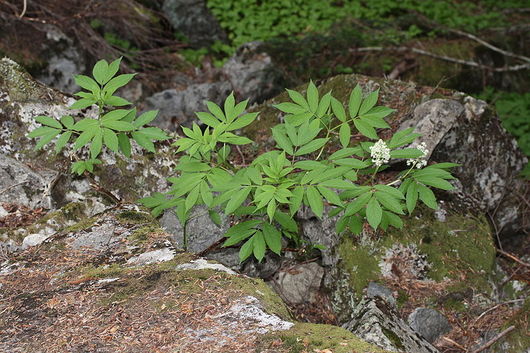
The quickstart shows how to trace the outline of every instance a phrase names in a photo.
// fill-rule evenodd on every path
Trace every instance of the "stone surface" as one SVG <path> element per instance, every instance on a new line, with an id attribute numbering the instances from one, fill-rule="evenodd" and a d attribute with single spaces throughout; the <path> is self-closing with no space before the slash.
<path id="1" fill-rule="evenodd" d="M 35 152 L 34 148 L 37 140 L 28 138 L 27 134 L 41 125 L 34 121 L 36 116 L 47 115 L 57 119 L 65 115 L 72 115 L 76 119 L 83 117 L 94 117 L 97 112 L 93 109 L 87 109 L 82 112 L 71 110 L 67 107 L 73 103 L 73 99 L 45 86 L 32 78 L 19 64 L 4 57 L 0 62 L 0 154 L 4 161 L 9 157 L 33 171 L 26 173 L 30 179 L 45 179 L 44 185 L 50 188 L 46 193 L 39 193 L 34 196 L 50 198 L 40 207 L 57 208 L 70 202 L 87 200 L 92 207 L 100 211 L 109 205 L 109 200 L 103 195 L 95 193 L 86 179 L 76 177 L 67 172 L 71 164 L 69 148 L 64 149 L 59 155 L 55 155 L 52 147 Z M 101 157 L 105 164 L 105 168 L 96 168 L 95 179 L 103 186 L 125 201 L 133 201 L 157 191 L 164 191 L 169 187 L 165 177 L 173 170 L 174 158 L 167 147 L 158 149 L 157 158 L 153 160 L 151 154 L 133 144 L 133 157 L 129 158 L 103 150 Z M 89 152 L 85 148 L 79 152 L 81 156 L 86 156 Z M 20 184 L 17 189 L 24 188 Z M 29 200 L 30 204 L 35 202 Z"/>
<path id="2" fill-rule="evenodd" d="M 172 260 L 175 256 L 174 250 L 167 248 L 163 248 L 157 250 L 149 251 L 141 254 L 135 257 L 130 258 L 127 262 L 127 264 L 134 265 L 146 265 L 155 263 L 164 262 Z"/>
<path id="3" fill-rule="evenodd" d="M 432 159 L 436 161 L 451 161 L 462 165 L 453 172 L 458 177 L 457 190 L 452 192 L 461 203 L 467 204 L 469 208 L 478 208 L 483 212 L 492 212 L 498 228 L 505 235 L 522 228 L 521 214 L 522 210 L 520 202 L 511 197 L 527 187 L 523 181 L 517 177 L 527 161 L 517 146 L 515 139 L 502 128 L 498 119 L 491 112 L 486 103 L 465 95 L 462 100 L 436 99 L 430 100 L 417 106 L 411 119 L 403 121 L 402 128 L 413 126 L 423 136 L 418 140 L 427 144 Z"/>
<path id="4" fill-rule="evenodd" d="M 180 125 L 190 127 L 193 121 L 199 122 L 195 114 L 196 112 L 207 111 L 205 101 L 211 101 L 217 104 L 221 104 L 230 93 L 232 88 L 229 82 L 224 81 L 222 82 L 192 84 L 183 90 L 170 89 L 156 93 L 145 100 L 147 110 L 159 109 L 157 117 L 153 122 L 153 124 L 163 129 L 174 131 Z"/>
<path id="5" fill-rule="evenodd" d="M 32 208 L 44 207 L 48 209 L 53 208 L 54 204 L 51 193 L 53 183 L 57 180 L 59 173 L 52 170 L 42 170 L 34 171 L 22 163 L 5 155 L 0 154 L 0 202 L 7 202 L 26 206 Z"/>
<path id="6" fill-rule="evenodd" d="M 43 26 L 46 30 L 47 48 L 47 65 L 36 78 L 43 83 L 60 91 L 72 94 L 80 90 L 80 87 L 75 83 L 74 76 L 85 72 L 86 68 L 85 59 L 81 52 L 75 45 L 73 40 L 65 35 L 60 29 L 52 25 Z"/>
<path id="7" fill-rule="evenodd" d="M 223 238 L 223 234 L 228 230 L 228 225 L 223 222 L 221 227 L 217 225 L 213 222 L 204 206 L 198 206 L 192 210 L 185 229 L 182 226 L 176 216 L 175 212 L 171 209 L 165 211 L 160 221 L 161 227 L 173 236 L 173 242 L 178 247 L 193 253 L 199 253 L 209 248 Z"/>
<path id="8" fill-rule="evenodd" d="M 416 308 L 409 316 L 407 320 L 411 327 L 430 343 L 434 343 L 439 337 L 451 331 L 451 326 L 445 317 L 441 313 L 434 309 L 430 308 Z"/>
<path id="9" fill-rule="evenodd" d="M 230 83 L 234 91 L 239 99 L 249 99 L 250 104 L 255 103 L 260 103 L 267 99 L 271 98 L 283 90 L 284 84 L 281 73 L 274 65 L 270 56 L 262 50 L 260 42 L 253 42 L 245 44 L 238 48 L 236 54 L 232 57 L 223 65 L 222 72 Z"/>
<path id="10" fill-rule="evenodd" d="M 242 333 L 265 334 L 271 331 L 282 331 L 287 330 L 294 326 L 294 323 L 280 319 L 278 316 L 269 314 L 265 312 L 263 307 L 255 297 L 248 296 L 241 299 L 229 308 L 227 312 L 213 317 L 221 321 L 218 322 L 227 326 L 235 325 L 234 318 L 238 321 L 252 321 L 256 323 L 252 327 L 243 329 Z"/>
<path id="11" fill-rule="evenodd" d="M 30 234 L 24 238 L 22 245 L 22 249 L 28 248 L 29 247 L 39 245 L 43 243 L 47 238 L 48 240 L 48 236 L 43 234 Z"/>
<path id="12" fill-rule="evenodd" d="M 195 270 L 210 269 L 223 272 L 234 275 L 237 273 L 221 264 L 211 263 L 204 259 L 200 258 L 201 259 L 194 260 L 188 263 L 181 264 L 176 267 L 177 270 Z"/>
<path id="13" fill-rule="evenodd" d="M 351 320 L 342 326 L 365 340 L 387 350 L 398 352 L 415 353 L 436 353 L 439 351 L 428 342 L 416 334 L 399 316 L 394 309 L 381 298 L 377 297 L 375 298 L 365 299 L 359 303 L 352 315 Z"/>
<path id="14" fill-rule="evenodd" d="M 226 35 L 219 25 L 218 20 L 208 11 L 205 0 L 164 0 L 162 10 L 174 29 L 187 38 L 190 44 L 197 48 L 204 47 L 212 44 L 217 40 L 226 40 Z"/>
<path id="15" fill-rule="evenodd" d="M 318 264 L 314 262 L 304 264 L 294 265 L 288 268 L 280 270 L 276 275 L 271 282 L 273 287 L 287 303 L 294 304 L 301 304 L 314 302 L 320 289 L 324 273 L 324 269 Z"/>
<path id="16" fill-rule="evenodd" d="M 366 296 L 369 298 L 381 297 L 383 299 L 389 304 L 390 304 L 395 307 L 396 301 L 391 290 L 384 286 L 378 283 L 374 282 L 370 282 L 367 288 L 367 291 Z"/>

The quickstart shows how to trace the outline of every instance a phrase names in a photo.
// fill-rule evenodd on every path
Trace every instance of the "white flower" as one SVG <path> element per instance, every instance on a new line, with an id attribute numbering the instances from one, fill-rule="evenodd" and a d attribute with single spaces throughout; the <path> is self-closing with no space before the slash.
<path id="1" fill-rule="evenodd" d="M 419 169 L 427 165 L 427 160 L 424 158 L 428 155 L 429 151 L 427 148 L 425 141 L 416 146 L 415 148 L 421 151 L 423 154 L 422 156 L 412 159 L 408 159 L 407 161 L 407 165 L 415 167 Z"/>
<path id="2" fill-rule="evenodd" d="M 378 167 L 386 163 L 390 160 L 390 149 L 389 149 L 384 141 L 380 139 L 379 141 L 369 148 L 370 149 L 370 153 L 373 163 Z"/>

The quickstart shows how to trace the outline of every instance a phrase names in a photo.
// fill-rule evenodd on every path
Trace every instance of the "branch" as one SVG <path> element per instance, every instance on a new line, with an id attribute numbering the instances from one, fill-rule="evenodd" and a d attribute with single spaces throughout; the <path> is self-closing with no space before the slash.
<path id="1" fill-rule="evenodd" d="M 461 36 L 466 37 L 479 43 L 493 51 L 497 52 L 505 56 L 511 57 L 530 63 L 530 58 L 525 56 L 513 53 L 502 49 L 489 43 L 482 39 L 470 33 L 465 32 L 460 30 L 447 27 L 434 22 L 422 14 L 416 11 L 412 12 L 423 22 L 428 26 L 434 29 L 438 29 L 457 34 Z M 528 9 L 518 9 L 521 10 L 530 10 Z M 510 71 L 518 71 L 516 70 L 507 70 Z"/>
<path id="2" fill-rule="evenodd" d="M 515 326 L 511 326 L 506 329 L 488 341 L 483 345 L 472 351 L 471 353 L 478 353 L 488 348 L 492 345 L 497 341 L 508 333 L 515 329 Z"/>
<path id="3" fill-rule="evenodd" d="M 530 264 L 523 261 L 518 258 L 514 255 L 504 251 L 500 249 L 497 249 L 497 253 L 498 252 L 502 255 L 509 258 L 518 263 L 526 267 L 530 267 Z"/>
<path id="4" fill-rule="evenodd" d="M 530 69 L 530 61 L 526 64 L 522 64 L 510 66 L 500 67 L 493 67 L 481 64 L 474 61 L 469 60 L 465 60 L 449 57 L 444 55 L 440 55 L 420 49 L 412 47 L 365 47 L 361 48 L 350 48 L 349 51 L 352 52 L 389 51 L 404 52 L 411 52 L 422 55 L 431 57 L 437 59 L 460 64 L 463 65 L 475 67 L 486 70 L 495 72 L 499 72 L 518 71 L 528 69 Z"/>
<path id="5" fill-rule="evenodd" d="M 491 44 L 475 36 L 475 35 L 458 30 L 454 29 L 446 29 L 450 32 L 466 37 L 475 41 L 494 51 L 502 54 L 506 56 L 516 58 L 530 63 L 530 58 L 525 56 L 506 51 Z"/>
<path id="6" fill-rule="evenodd" d="M 24 16 L 27 10 L 27 0 L 23 0 L 23 7 L 22 11 L 18 17 L 21 18 Z"/>

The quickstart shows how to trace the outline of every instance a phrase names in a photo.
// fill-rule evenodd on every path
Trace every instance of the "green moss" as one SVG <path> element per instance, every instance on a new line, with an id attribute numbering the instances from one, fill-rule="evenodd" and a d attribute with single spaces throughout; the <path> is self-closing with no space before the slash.
<path id="1" fill-rule="evenodd" d="M 262 351 L 271 347 L 271 344 L 279 338 L 282 342 L 282 348 L 287 348 L 289 353 L 301 352 L 314 352 L 327 349 L 335 353 L 368 352 L 379 353 L 384 353 L 385 351 L 361 340 L 350 332 L 342 328 L 336 326 L 319 324 L 298 323 L 289 330 L 273 333 L 260 338 L 257 351 Z"/>
<path id="2" fill-rule="evenodd" d="M 443 303 L 444 308 L 455 311 L 460 312 L 465 312 L 467 311 L 467 307 L 464 303 L 463 301 L 451 298 L 446 300 Z"/>
<path id="3" fill-rule="evenodd" d="M 394 346 L 400 350 L 404 350 L 405 348 L 401 339 L 395 333 L 390 330 L 385 328 L 386 327 L 381 327 L 382 330 L 385 336 L 392 342 L 393 346 Z"/>
<path id="4" fill-rule="evenodd" d="M 136 230 L 130 234 L 127 238 L 128 240 L 137 245 L 139 245 L 143 243 L 149 239 L 149 234 L 155 232 L 160 231 L 160 227 L 153 225 L 147 225 L 149 226 L 144 226 Z"/>
<path id="5" fill-rule="evenodd" d="M 90 217 L 92 218 L 88 218 L 84 219 L 77 223 L 64 229 L 64 232 L 68 233 L 73 232 L 77 232 L 89 229 L 90 228 L 94 225 L 96 221 L 96 217 Z"/>
<path id="6" fill-rule="evenodd" d="M 351 237 L 343 237 L 343 238 L 339 247 L 339 252 L 341 260 L 339 266 L 349 273 L 349 279 L 351 286 L 354 290 L 358 298 L 361 297 L 363 289 L 367 286 L 370 281 L 377 280 L 380 274 L 380 270 L 377 257 L 373 254 L 369 248 L 363 246 L 355 245 Z"/>
<path id="7" fill-rule="evenodd" d="M 121 223 L 130 224 L 140 224 L 151 223 L 155 221 L 151 215 L 147 213 L 142 212 L 138 212 L 130 210 L 125 210 L 127 211 L 120 212 L 116 217 Z"/>
<path id="8" fill-rule="evenodd" d="M 96 279 L 116 277 L 125 274 L 129 269 L 119 264 L 111 264 L 97 267 L 91 265 L 81 268 L 78 272 L 81 276 L 89 278 L 98 278 Z"/>
<path id="9" fill-rule="evenodd" d="M 36 81 L 32 80 L 27 72 L 22 67 L 8 59 L 2 59 L 0 62 L 0 86 L 7 88 L 7 93 L 12 101 L 25 102 L 35 101 L 35 97 L 39 97 L 43 88 L 38 85 Z"/>
<path id="10" fill-rule="evenodd" d="M 439 282 L 446 278 L 465 281 L 467 287 L 471 286 L 480 290 L 488 292 L 491 290 L 488 282 L 489 276 L 494 272 L 496 252 L 491 231 L 487 222 L 483 217 L 475 217 L 452 214 L 448 215 L 445 222 L 436 221 L 432 210 L 420 209 L 416 216 L 404 219 L 405 224 L 402 230 L 391 230 L 384 237 L 383 243 L 387 247 L 391 247 L 394 243 L 399 242 L 405 245 L 410 244 L 417 244 L 419 252 L 426 255 L 427 260 L 431 265 L 427 276 Z"/>
<path id="11" fill-rule="evenodd" d="M 398 295 L 396 301 L 397 307 L 400 308 L 405 304 L 407 303 L 409 299 L 409 295 L 402 289 L 398 289 Z"/>
<path id="12" fill-rule="evenodd" d="M 253 296 L 260 300 L 268 313 L 276 315 L 283 319 L 287 320 L 292 319 L 292 316 L 285 304 L 281 299 L 263 280 L 255 278 L 237 277 L 233 276 L 231 279 L 230 288 L 240 291 L 242 291 L 247 295 Z"/>
<path id="13" fill-rule="evenodd" d="M 438 86 L 441 82 L 443 87 L 457 89 L 465 92 L 476 91 L 483 84 L 478 80 L 470 80 L 470 76 L 473 74 L 469 68 L 455 63 L 445 63 L 441 64 L 439 60 L 426 56 L 419 56 L 417 69 L 410 72 L 405 78 L 412 78 L 421 85 Z M 441 40 L 438 38 L 435 40 L 424 40 L 422 43 L 425 49 L 435 54 L 463 60 L 474 60 L 475 56 L 475 51 L 478 45 L 477 43 L 470 40 L 461 39 L 455 40 Z"/>

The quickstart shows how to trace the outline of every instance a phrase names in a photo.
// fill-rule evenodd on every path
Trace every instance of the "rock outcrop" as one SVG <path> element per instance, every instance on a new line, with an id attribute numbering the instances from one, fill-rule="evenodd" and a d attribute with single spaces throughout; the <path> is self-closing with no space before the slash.
<path id="1" fill-rule="evenodd" d="M 342 329 L 325 325 L 296 323 L 281 300 L 263 281 L 239 275 L 219 264 L 211 263 L 173 247 L 171 239 L 148 214 L 137 210 L 135 205 L 124 205 L 121 209 L 105 212 L 94 218 L 82 217 L 72 224 L 64 222 L 68 210 L 64 209 L 40 219 L 40 223 L 54 222 L 61 225 L 45 242 L 22 251 L 14 258 L 0 261 L 0 332 L 0 351 L 13 353 L 82 351 L 113 352 L 226 352 L 289 352 L 298 341 L 311 351 L 318 349 L 340 352 L 356 351 L 386 353 Z M 328 338 L 320 341 L 319 336 Z"/>

